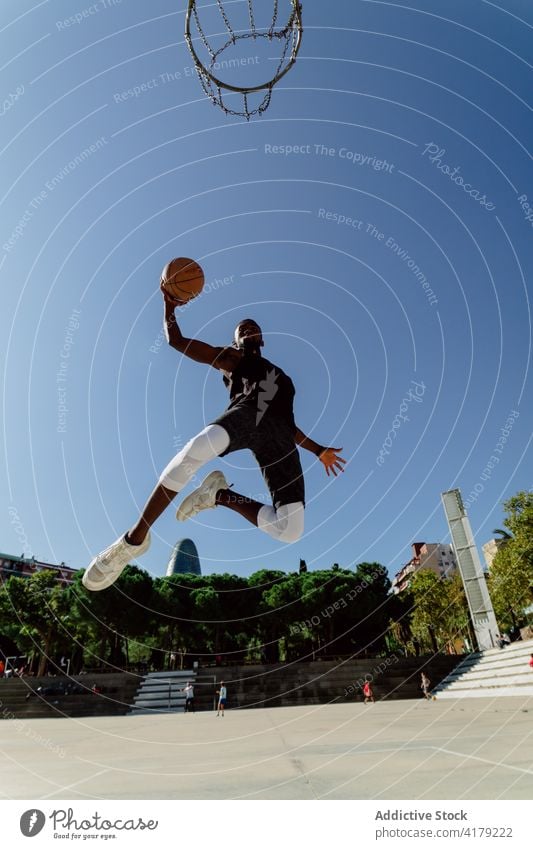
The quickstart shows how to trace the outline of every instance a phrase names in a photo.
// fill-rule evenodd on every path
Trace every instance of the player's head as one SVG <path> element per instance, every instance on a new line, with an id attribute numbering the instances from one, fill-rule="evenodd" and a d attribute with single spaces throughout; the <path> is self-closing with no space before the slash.
<path id="1" fill-rule="evenodd" d="M 247 318 L 239 322 L 234 332 L 234 346 L 243 351 L 258 351 L 264 344 L 262 333 L 260 326 L 252 319 Z"/>

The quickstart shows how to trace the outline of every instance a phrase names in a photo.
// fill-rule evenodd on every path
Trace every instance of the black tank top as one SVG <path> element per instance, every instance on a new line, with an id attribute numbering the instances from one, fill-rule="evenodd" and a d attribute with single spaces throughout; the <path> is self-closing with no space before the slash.
<path id="1" fill-rule="evenodd" d="M 230 399 L 228 410 L 240 406 L 253 407 L 257 410 L 256 424 L 267 424 L 269 420 L 275 419 L 285 422 L 294 433 L 296 429 L 293 408 L 295 389 L 292 380 L 279 368 L 266 359 L 258 355 L 245 353 L 233 372 L 223 377 L 224 382 L 229 389 Z"/>

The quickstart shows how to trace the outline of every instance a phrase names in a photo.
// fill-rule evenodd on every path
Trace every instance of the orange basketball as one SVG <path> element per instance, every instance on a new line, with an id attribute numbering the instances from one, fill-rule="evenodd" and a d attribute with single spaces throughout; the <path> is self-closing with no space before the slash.
<path id="1" fill-rule="evenodd" d="M 198 263 L 191 259 L 187 258 L 173 258 L 164 268 L 161 275 L 161 280 L 165 291 L 174 298 L 185 303 L 198 296 L 202 290 L 204 285 L 204 274 L 202 269 Z"/>

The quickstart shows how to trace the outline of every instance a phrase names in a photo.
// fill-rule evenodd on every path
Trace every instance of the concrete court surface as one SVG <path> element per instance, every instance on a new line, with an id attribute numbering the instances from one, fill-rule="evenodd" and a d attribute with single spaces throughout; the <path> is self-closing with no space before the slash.
<path id="1" fill-rule="evenodd" d="M 334 799 L 531 799 L 533 795 L 533 698 L 497 697 L 427 702 L 422 700 L 390 701 L 365 706 L 361 703 L 227 711 L 225 718 L 209 713 L 68 719 L 8 720 L 0 722 L 0 798 L 23 799 Z"/>

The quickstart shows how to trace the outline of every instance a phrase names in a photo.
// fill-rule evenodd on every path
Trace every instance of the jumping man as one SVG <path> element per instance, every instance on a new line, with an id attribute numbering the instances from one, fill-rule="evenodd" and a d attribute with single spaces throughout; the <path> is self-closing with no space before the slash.
<path id="1" fill-rule="evenodd" d="M 164 328 L 168 343 L 179 352 L 196 361 L 220 370 L 230 395 L 230 403 L 225 412 L 186 444 L 165 468 L 137 523 L 114 543 L 94 558 L 83 576 L 83 585 L 92 592 L 105 589 L 115 582 L 127 564 L 146 552 L 149 547 L 151 526 L 203 465 L 216 458 L 246 448 L 253 452 L 272 497 L 272 507 L 233 492 L 221 471 L 213 471 L 179 506 L 176 517 L 184 522 L 202 510 L 222 506 L 231 509 L 278 541 L 295 542 L 302 536 L 304 525 L 304 483 L 297 445 L 314 453 L 323 464 L 328 475 L 343 471 L 344 459 L 338 455 L 342 448 L 323 447 L 307 436 L 296 426 L 293 412 L 294 384 L 284 372 L 260 355 L 264 342 L 261 329 L 253 319 L 245 319 L 236 326 L 232 347 L 215 347 L 201 341 L 184 337 L 176 321 L 175 311 L 182 303 L 168 295 L 161 285 L 164 301 Z"/>

